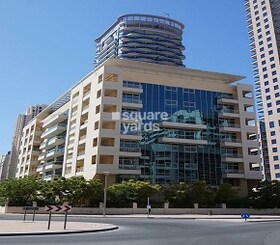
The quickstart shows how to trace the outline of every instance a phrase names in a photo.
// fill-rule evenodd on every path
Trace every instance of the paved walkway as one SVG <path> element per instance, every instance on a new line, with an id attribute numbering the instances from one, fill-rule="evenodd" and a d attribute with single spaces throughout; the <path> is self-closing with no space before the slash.
<path id="1" fill-rule="evenodd" d="M 47 221 L 37 221 L 33 222 L 29 221 L 2 220 L 1 220 L 0 225 L 0 236 L 28 235 L 56 234 L 75 233 L 94 232 L 107 231 L 111 230 L 118 229 L 118 227 L 113 225 L 107 224 L 88 223 L 80 222 L 68 222 L 66 230 L 63 229 L 64 225 L 64 222 L 60 222 L 54 221 L 51 222 L 50 230 L 47 229 Z"/>

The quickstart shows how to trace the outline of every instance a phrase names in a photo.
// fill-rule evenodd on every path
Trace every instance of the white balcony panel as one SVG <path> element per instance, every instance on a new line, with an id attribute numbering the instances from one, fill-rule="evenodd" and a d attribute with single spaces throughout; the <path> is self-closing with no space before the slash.
<path id="1" fill-rule="evenodd" d="M 162 137 L 158 139 L 159 143 L 165 143 L 178 144 L 195 145 L 206 145 L 208 144 L 207 140 L 188 139 L 174 138 Z"/>
<path id="2" fill-rule="evenodd" d="M 174 122 L 164 121 L 160 123 L 160 127 L 169 128 L 185 129 L 196 130 L 202 130 L 207 129 L 207 126 L 202 124 L 198 124 L 184 123 Z"/>

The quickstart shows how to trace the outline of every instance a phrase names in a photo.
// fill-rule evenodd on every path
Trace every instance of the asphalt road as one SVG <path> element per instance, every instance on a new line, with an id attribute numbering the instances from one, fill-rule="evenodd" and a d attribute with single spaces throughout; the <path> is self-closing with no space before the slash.
<path id="1" fill-rule="evenodd" d="M 69 221 L 91 222 L 102 223 L 107 223 L 114 224 L 119 226 L 119 230 L 106 232 L 77 234 L 32 236 L 0 237 L 0 244 L 10 245 L 25 244 L 47 245 L 48 244 L 73 244 L 78 245 L 87 244 L 126 245 L 124 244 L 135 245 L 152 245 L 156 244 L 165 245 L 171 245 L 175 244 L 186 245 L 261 245 L 280 245 L 280 222 L 243 222 L 220 220 L 199 220 L 177 219 L 135 218 L 115 218 L 75 217 L 69 217 Z M 23 216 L 7 215 L 0 215 L 0 226 L 1 224 L 1 219 L 21 219 Z M 36 220 L 46 220 L 46 216 L 37 216 Z M 56 220 L 62 220 L 62 217 L 55 217 Z"/>

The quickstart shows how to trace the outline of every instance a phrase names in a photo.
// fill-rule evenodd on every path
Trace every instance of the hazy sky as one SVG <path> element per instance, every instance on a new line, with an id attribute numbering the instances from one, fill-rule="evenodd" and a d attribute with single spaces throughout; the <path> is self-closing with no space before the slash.
<path id="1" fill-rule="evenodd" d="M 14 129 L 16 115 L 25 112 L 26 107 L 33 104 L 50 103 L 73 85 L 93 68 L 95 44 L 94 39 L 104 32 L 116 19 L 120 15 L 128 13 L 139 13 L 169 16 L 185 24 L 183 42 L 186 48 L 185 53 L 186 58 L 185 63 L 187 67 L 238 74 L 247 76 L 244 82 L 249 83 L 253 82 L 245 13 L 243 0 L 125 0 L 0 0 L 0 120 L 0 155 L 10 150 L 11 140 Z"/>

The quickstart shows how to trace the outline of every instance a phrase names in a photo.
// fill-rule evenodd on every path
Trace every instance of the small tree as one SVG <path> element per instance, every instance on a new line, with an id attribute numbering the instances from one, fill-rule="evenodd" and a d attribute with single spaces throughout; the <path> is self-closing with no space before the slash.
<path id="1" fill-rule="evenodd" d="M 151 197 L 158 193 L 160 189 L 160 186 L 156 185 L 152 185 L 148 182 L 142 181 L 129 180 L 127 181 L 123 181 L 122 183 L 116 184 L 113 185 L 108 188 L 108 204 L 109 206 L 120 207 L 127 207 L 131 206 L 133 202 L 138 202 L 139 206 L 143 206 L 146 204 L 148 196 L 149 197 Z"/>
<path id="2" fill-rule="evenodd" d="M 238 199 L 238 194 L 237 190 L 233 189 L 232 185 L 231 185 L 228 183 L 224 183 L 219 186 L 216 199 L 216 203 L 225 203 L 230 205 Z"/>
<path id="3" fill-rule="evenodd" d="M 24 178 L 16 179 L 11 179 L 0 182 L 0 196 L 4 199 L 8 200 L 9 201 L 9 205 L 17 205 L 15 206 L 24 205 L 31 205 L 32 201 L 36 200 L 37 198 L 39 187 L 41 182 L 34 177 L 29 176 Z"/>

